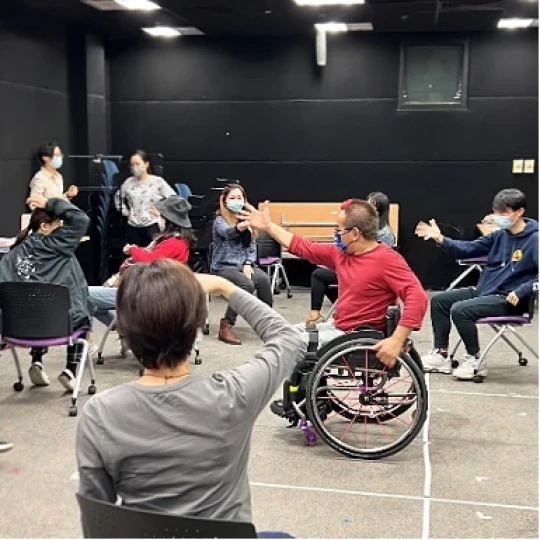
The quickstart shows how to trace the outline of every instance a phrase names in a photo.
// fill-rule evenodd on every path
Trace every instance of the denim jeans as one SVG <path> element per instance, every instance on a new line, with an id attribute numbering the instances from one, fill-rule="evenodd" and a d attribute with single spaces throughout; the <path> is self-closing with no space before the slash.
<path id="1" fill-rule="evenodd" d="M 94 286 L 90 286 L 89 291 L 90 301 L 94 310 L 94 315 L 100 322 L 106 326 L 109 326 L 115 318 L 116 314 L 115 310 L 116 306 L 116 300 L 117 288 L 112 287 Z"/>

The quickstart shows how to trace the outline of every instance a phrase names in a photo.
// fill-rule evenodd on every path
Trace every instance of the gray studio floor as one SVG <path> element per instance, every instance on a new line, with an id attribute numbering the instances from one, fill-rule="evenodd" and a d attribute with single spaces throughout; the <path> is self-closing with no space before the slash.
<path id="1" fill-rule="evenodd" d="M 427 445 L 422 444 L 422 435 L 402 453 L 380 462 L 349 461 L 321 444 L 313 448 L 306 447 L 299 429 L 287 430 L 283 421 L 266 411 L 259 417 L 253 434 L 250 472 L 256 526 L 261 530 L 285 530 L 298 537 L 421 538 L 423 520 L 429 520 L 430 538 L 538 538 L 538 360 L 530 357 L 529 367 L 518 367 L 514 354 L 501 342 L 489 357 L 489 378 L 482 384 L 454 381 L 451 376 L 429 375 L 432 414 Z M 75 493 L 77 486 L 74 446 L 76 419 L 67 417 L 68 399 L 55 381 L 46 389 L 26 388 L 22 394 L 13 393 L 14 371 L 10 356 L 4 352 L 0 364 L 0 437 L 15 442 L 15 449 L 0 457 L 0 536 L 10 538 L 81 537 Z M 259 345 L 259 341 L 242 320 L 237 329 L 245 344 L 241 347 L 226 346 L 216 340 L 216 326 L 225 304 L 217 299 L 211 303 L 212 334 L 202 342 L 203 366 L 193 366 L 193 372 L 208 373 L 242 363 Z M 113 338 L 108 343 L 106 365 L 97 368 L 99 391 L 131 380 L 138 374 L 135 360 L 115 357 L 120 345 Z M 277 297 L 275 308 L 293 323 L 305 319 L 309 302 L 307 291 L 297 291 L 290 301 L 283 294 Z M 46 365 L 52 379 L 63 368 L 63 350 L 49 354 Z M 429 318 L 423 330 L 414 337 L 421 354 L 430 346 Z M 429 451 L 432 481 L 425 484 L 425 451 Z M 523 334 L 534 343 L 538 340 L 537 328 L 528 328 Z M 430 493 L 429 505 L 424 502 L 424 489 Z M 482 331 L 484 344 L 489 333 Z M 88 398 L 83 394 L 81 404 Z"/>

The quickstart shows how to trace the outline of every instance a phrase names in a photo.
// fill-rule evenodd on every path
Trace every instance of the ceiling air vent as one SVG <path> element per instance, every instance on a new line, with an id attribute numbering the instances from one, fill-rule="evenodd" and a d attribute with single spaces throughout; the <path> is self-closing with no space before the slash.
<path id="1" fill-rule="evenodd" d="M 103 11 L 124 11 L 127 9 L 117 3 L 113 0 L 81 0 L 81 2 L 94 8 Z"/>

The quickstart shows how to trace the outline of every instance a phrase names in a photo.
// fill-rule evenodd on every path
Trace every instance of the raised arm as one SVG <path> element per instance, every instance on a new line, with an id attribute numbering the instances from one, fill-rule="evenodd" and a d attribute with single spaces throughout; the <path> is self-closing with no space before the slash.
<path id="1" fill-rule="evenodd" d="M 41 197 L 29 197 L 28 204 L 33 204 L 37 207 L 45 209 L 62 220 L 63 224 L 43 239 L 43 243 L 47 248 L 64 256 L 72 254 L 79 245 L 81 239 L 87 232 L 90 222 L 89 217 L 81 210 L 69 202 L 58 198 L 48 200 Z"/>
<path id="2" fill-rule="evenodd" d="M 247 408 L 254 419 L 258 416 L 277 390 L 286 376 L 291 373 L 300 349 L 302 339 L 298 330 L 294 328 L 282 317 L 255 297 L 247 292 L 237 289 L 231 296 L 229 301 L 232 308 L 246 320 L 264 343 L 263 347 L 250 359 L 239 367 L 229 371 L 214 374 L 218 379 L 222 378 L 231 387 L 231 407 L 240 414 Z"/>
<path id="3" fill-rule="evenodd" d="M 267 208 L 262 212 L 256 209 L 251 204 L 246 204 L 245 209 L 239 213 L 239 217 L 249 222 L 250 226 L 257 229 L 265 231 L 284 247 L 292 254 L 318 265 L 322 265 L 332 269 L 336 268 L 335 267 L 336 256 L 339 254 L 335 246 L 328 244 L 320 244 L 311 242 L 305 238 L 294 235 L 271 221 Z"/>
<path id="4" fill-rule="evenodd" d="M 225 239 L 231 239 L 236 237 L 242 232 L 238 229 L 239 224 L 229 225 L 226 221 L 222 216 L 217 216 L 214 222 L 213 229 L 215 234 Z"/>

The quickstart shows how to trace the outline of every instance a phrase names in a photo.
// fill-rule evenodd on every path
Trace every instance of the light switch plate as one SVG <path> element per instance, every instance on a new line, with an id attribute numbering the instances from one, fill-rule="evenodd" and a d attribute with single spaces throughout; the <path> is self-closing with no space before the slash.
<path id="1" fill-rule="evenodd" d="M 535 169 L 535 160 L 533 159 L 529 159 L 524 161 L 524 173 L 529 174 L 533 174 Z"/>
<path id="2" fill-rule="evenodd" d="M 522 174 L 523 172 L 524 164 L 524 160 L 522 159 L 517 159 L 513 160 L 513 166 L 512 170 L 513 174 Z"/>

